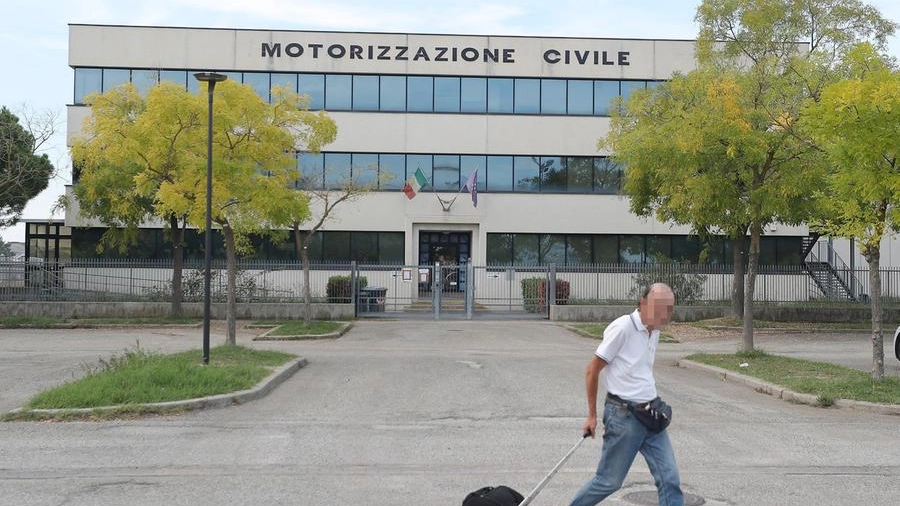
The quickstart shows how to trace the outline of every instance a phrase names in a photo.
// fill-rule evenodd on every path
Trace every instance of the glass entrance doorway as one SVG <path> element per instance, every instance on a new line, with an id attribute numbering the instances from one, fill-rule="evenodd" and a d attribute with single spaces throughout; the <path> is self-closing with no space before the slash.
<path id="1" fill-rule="evenodd" d="M 471 232 L 431 231 L 420 231 L 419 236 L 419 265 L 433 267 L 435 263 L 441 264 L 440 275 L 440 284 L 442 292 L 465 292 L 465 270 L 460 268 L 468 262 L 470 257 Z M 428 291 L 432 290 L 433 282 L 419 288 Z"/>

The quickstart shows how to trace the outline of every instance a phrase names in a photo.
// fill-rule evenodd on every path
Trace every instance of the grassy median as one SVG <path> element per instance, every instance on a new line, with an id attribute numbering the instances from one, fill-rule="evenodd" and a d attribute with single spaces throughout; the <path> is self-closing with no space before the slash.
<path id="1" fill-rule="evenodd" d="M 579 334 L 596 339 L 602 339 L 603 333 L 608 324 L 594 323 L 583 323 L 581 324 L 574 324 L 570 326 Z M 678 341 L 670 334 L 664 332 L 660 332 L 659 341 L 666 343 L 677 343 Z"/>
<path id="2" fill-rule="evenodd" d="M 256 350 L 238 346 L 222 346 L 211 349 L 209 365 L 203 365 L 201 350 L 194 350 L 173 354 L 149 352 L 137 347 L 103 360 L 96 365 L 84 365 L 85 373 L 83 377 L 38 394 L 27 403 L 23 411 L 23 418 L 28 410 L 42 409 L 91 408 L 110 406 L 135 407 L 134 411 L 147 411 L 137 406 L 152 403 L 189 399 L 250 389 L 271 373 L 273 369 L 291 360 L 295 355 L 274 351 Z M 129 409 L 119 409 L 120 413 Z"/>
<path id="3" fill-rule="evenodd" d="M 685 357 L 686 359 L 732 371 L 759 379 L 798 392 L 817 396 L 818 404 L 825 406 L 833 404 L 836 399 L 844 399 L 893 404 L 900 404 L 900 377 L 887 377 L 881 381 L 875 382 L 868 372 L 827 363 L 797 359 L 769 354 L 761 350 L 729 354 L 696 354 Z"/>

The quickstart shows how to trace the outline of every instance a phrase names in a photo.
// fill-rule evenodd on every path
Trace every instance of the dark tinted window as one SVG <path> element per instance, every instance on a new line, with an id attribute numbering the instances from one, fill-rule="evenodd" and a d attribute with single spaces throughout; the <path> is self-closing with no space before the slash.
<path id="1" fill-rule="evenodd" d="M 436 77 L 434 80 L 434 112 L 460 112 L 460 79 L 455 77 Z"/>
<path id="2" fill-rule="evenodd" d="M 350 110 L 352 105 L 352 80 L 350 75 L 326 75 L 326 81 L 325 104 L 325 110 Z"/>
<path id="3" fill-rule="evenodd" d="M 433 111 L 433 78 L 429 77 L 413 76 L 407 77 L 407 110 L 413 112 L 429 112 Z"/>
<path id="4" fill-rule="evenodd" d="M 540 80 L 536 79 L 516 78 L 515 83 L 514 112 L 521 114 L 538 114 L 540 111 Z"/>
<path id="5" fill-rule="evenodd" d="M 309 110 L 320 110 L 325 108 L 325 79 L 323 74 L 301 74 L 299 77 L 298 93 L 309 96 Z"/>
<path id="6" fill-rule="evenodd" d="M 406 76 L 381 76 L 380 81 L 380 109 L 384 111 L 406 111 Z"/>
<path id="7" fill-rule="evenodd" d="M 567 81 L 562 79 L 541 79 L 541 105 L 540 110 L 541 114 L 566 114 L 567 104 Z"/>
<path id="8" fill-rule="evenodd" d="M 461 112 L 482 113 L 486 112 L 487 100 L 487 80 L 484 78 L 461 78 L 460 88 L 461 94 L 461 101 L 460 108 Z"/>
<path id="9" fill-rule="evenodd" d="M 357 110 L 374 111 L 379 109 L 379 76 L 357 75 L 353 77 L 353 88 L 352 92 L 353 100 L 353 109 Z"/>

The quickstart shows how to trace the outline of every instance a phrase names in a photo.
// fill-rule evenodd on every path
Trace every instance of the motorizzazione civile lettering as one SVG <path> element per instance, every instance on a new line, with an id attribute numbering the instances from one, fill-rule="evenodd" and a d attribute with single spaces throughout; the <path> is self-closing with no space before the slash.
<path id="1" fill-rule="evenodd" d="M 514 48 L 487 48 L 444 46 L 368 45 L 350 44 L 296 43 L 262 42 L 261 47 L 261 58 L 278 58 L 285 57 L 294 58 L 307 57 L 315 59 L 323 58 L 340 59 L 385 61 L 448 62 L 516 63 L 516 53 Z M 626 66 L 630 65 L 630 51 L 612 51 L 585 49 L 546 49 L 542 54 L 543 61 L 548 64 L 583 65 L 609 65 Z"/>

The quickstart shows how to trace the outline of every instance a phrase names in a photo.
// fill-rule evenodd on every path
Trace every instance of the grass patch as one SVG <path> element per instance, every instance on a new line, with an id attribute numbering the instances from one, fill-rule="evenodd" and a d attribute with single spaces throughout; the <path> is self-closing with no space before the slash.
<path id="1" fill-rule="evenodd" d="M 65 319 L 50 317 L 0 317 L 0 325 L 7 327 L 47 327 L 60 324 L 65 323 Z"/>
<path id="2" fill-rule="evenodd" d="M 45 328 L 69 324 L 70 325 L 150 325 L 197 324 L 203 321 L 198 318 L 165 316 L 167 317 L 121 317 L 99 318 L 75 318 L 67 319 L 51 317 L 0 317 L 0 326 L 12 328 L 22 327 Z"/>
<path id="3" fill-rule="evenodd" d="M 345 323 L 329 321 L 313 321 L 308 325 L 302 321 L 291 321 L 280 324 L 278 327 L 268 334 L 270 336 L 293 336 L 316 335 L 324 335 L 336 332 L 343 327 Z"/>
<path id="4" fill-rule="evenodd" d="M 881 403 L 900 404 L 900 377 L 888 377 L 878 382 L 873 381 L 869 373 L 837 365 L 772 355 L 760 350 L 731 354 L 701 354 L 689 355 L 686 359 L 718 367 L 750 376 L 799 392 L 817 396 L 818 404 L 824 406 L 832 405 L 835 399 L 846 399 Z"/>
<path id="5" fill-rule="evenodd" d="M 119 325 L 168 325 L 177 324 L 181 325 L 192 324 L 199 324 L 203 319 L 190 317 L 175 317 L 167 316 L 165 317 L 122 317 L 100 318 L 75 318 L 67 320 L 68 323 L 79 324 Z"/>
<path id="6" fill-rule="evenodd" d="M 578 333 L 596 339 L 602 339 L 603 333 L 608 324 L 588 323 L 583 323 L 581 324 L 575 324 L 571 325 Z M 672 335 L 662 332 L 661 332 L 659 338 L 660 342 L 673 343 L 679 342 Z"/>
<path id="7" fill-rule="evenodd" d="M 765 329 L 807 329 L 811 330 L 818 329 L 851 330 L 863 330 L 871 328 L 871 322 L 840 322 L 836 323 L 824 322 L 799 322 L 795 321 L 787 322 L 782 322 L 759 320 L 754 320 L 754 328 Z M 731 317 L 722 317 L 703 320 L 699 320 L 690 324 L 704 328 L 715 327 L 743 327 L 742 320 Z"/>
<path id="8" fill-rule="evenodd" d="M 210 365 L 202 365 L 202 353 L 198 350 L 166 355 L 144 351 L 138 347 L 99 361 L 98 365 L 84 366 L 86 373 L 84 377 L 38 394 L 25 405 L 27 409 L 91 408 L 116 405 L 129 405 L 182 400 L 243 390 L 253 387 L 270 373 L 272 368 L 288 362 L 294 355 L 275 351 L 255 350 L 238 346 L 224 346 L 213 348 L 210 353 Z"/>

